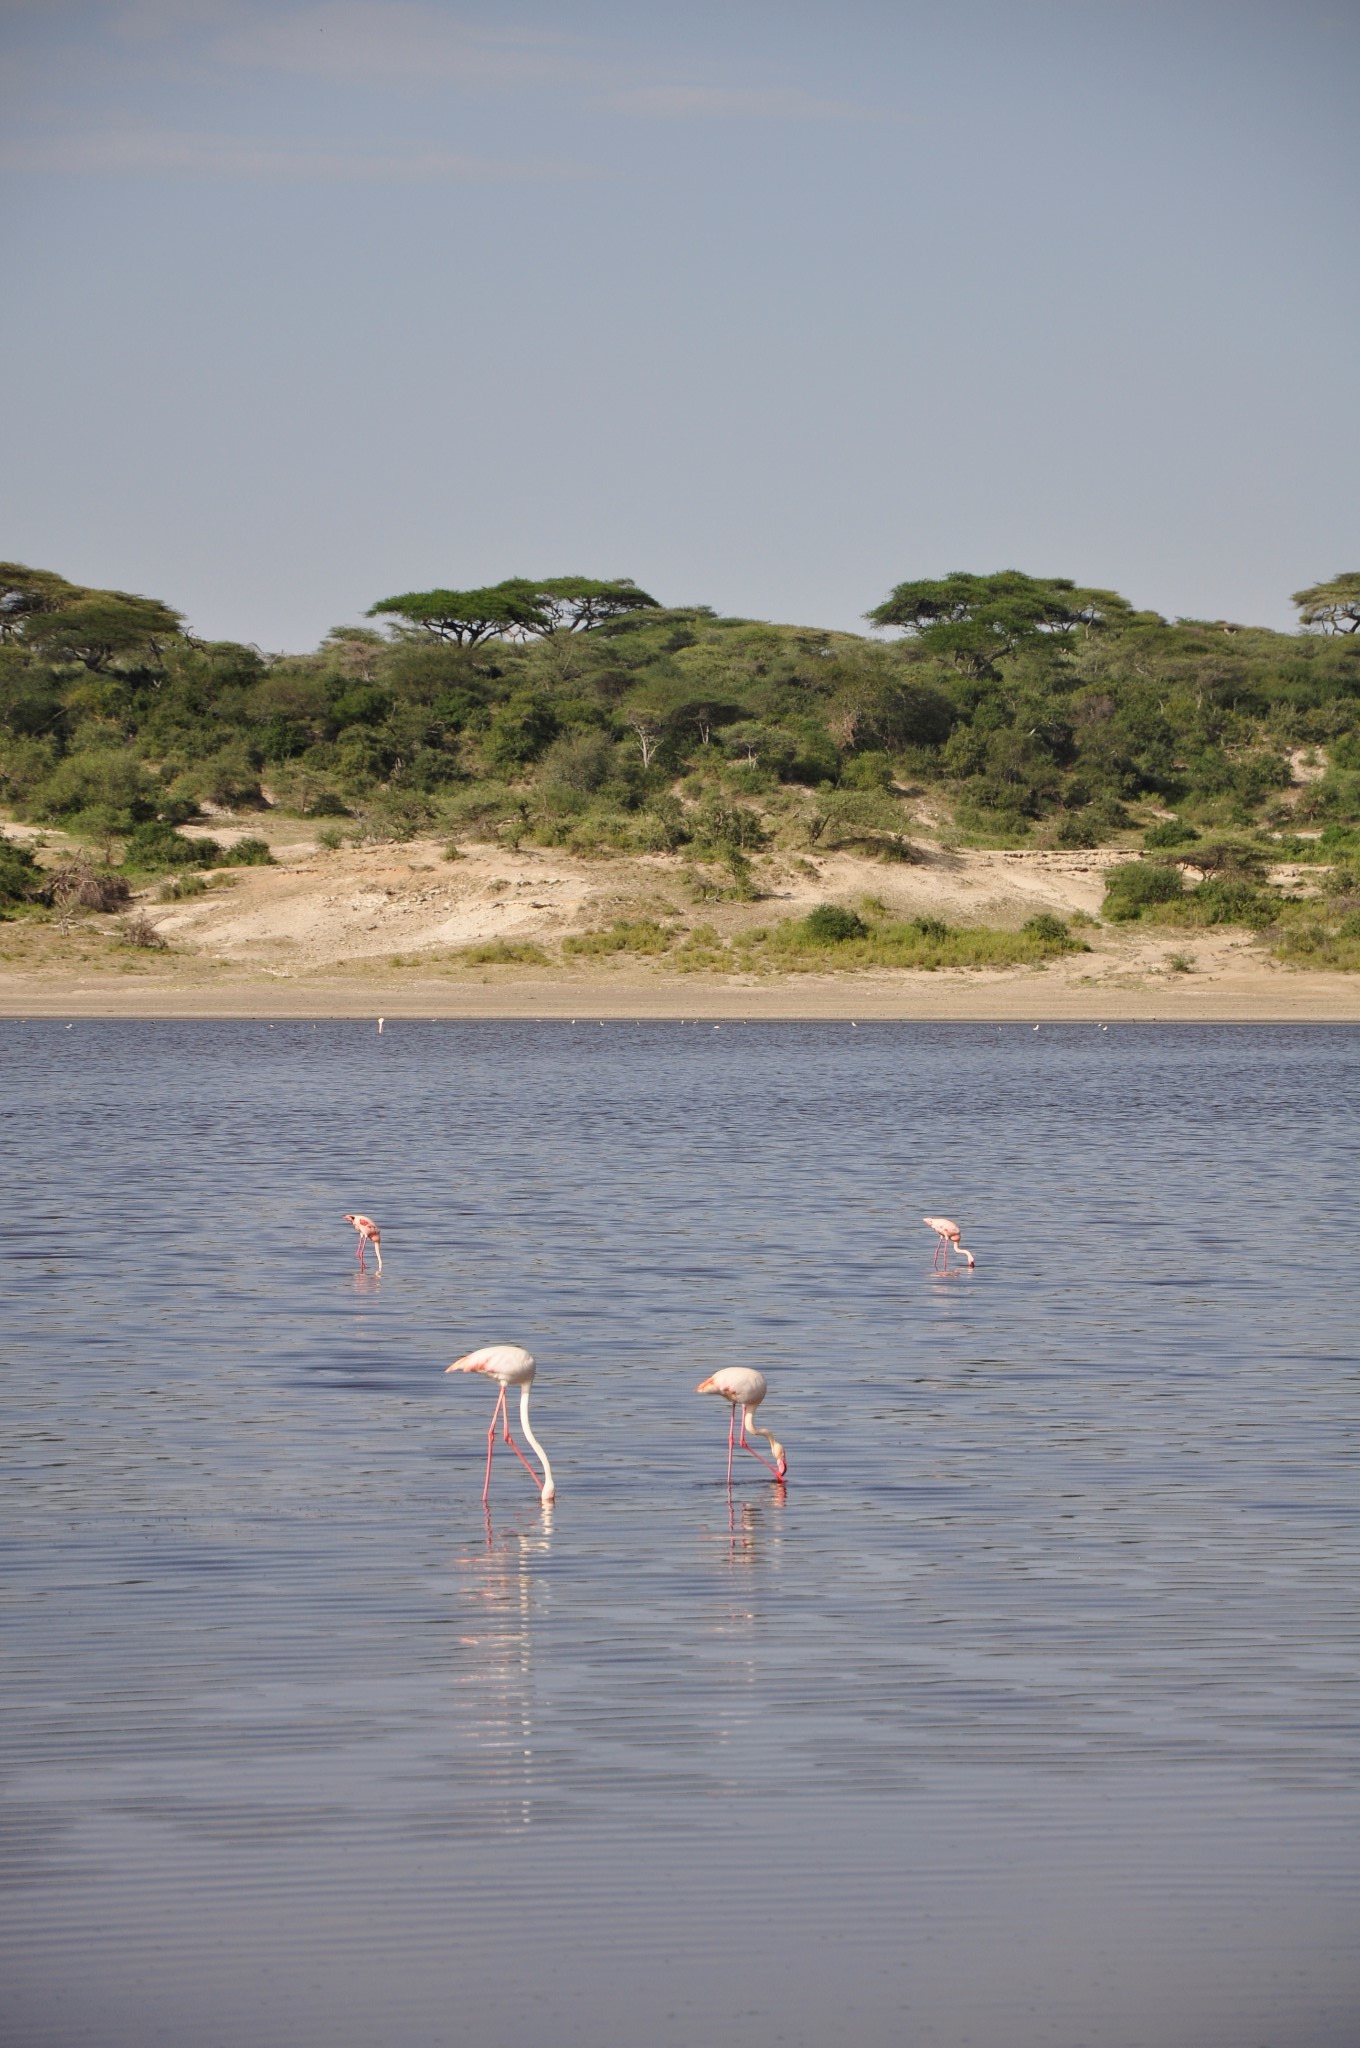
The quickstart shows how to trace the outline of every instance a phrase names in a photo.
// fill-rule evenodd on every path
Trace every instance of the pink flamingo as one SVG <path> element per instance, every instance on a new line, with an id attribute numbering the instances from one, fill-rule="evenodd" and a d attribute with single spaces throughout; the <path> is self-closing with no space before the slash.
<path id="1" fill-rule="evenodd" d="M 765 1376 L 753 1367 L 727 1366 L 720 1369 L 695 1388 L 697 1393 L 718 1395 L 727 1400 L 731 1407 L 728 1450 L 727 1481 L 731 1484 L 733 1449 L 738 1446 L 747 1450 L 771 1471 L 779 1483 L 785 1482 L 787 1470 L 786 1451 L 769 1430 L 763 1428 L 755 1421 L 755 1411 L 768 1393 Z M 773 1464 L 748 1443 L 746 1433 L 748 1427 L 768 1440 L 775 1460 Z M 737 1408 L 741 1410 L 741 1436 L 736 1437 Z"/>
<path id="2" fill-rule="evenodd" d="M 506 1403 L 508 1386 L 516 1385 L 520 1388 L 520 1425 L 525 1438 L 540 1460 L 544 1476 L 540 1489 L 542 1502 L 547 1505 L 555 1500 L 555 1486 L 548 1457 L 532 1430 L 529 1419 L 529 1396 L 536 1370 L 535 1360 L 527 1350 L 513 1345 L 490 1345 L 468 1354 L 450 1364 L 445 1372 L 463 1371 L 482 1374 L 499 1382 L 500 1390 L 488 1433 L 486 1473 L 482 1499 L 485 1506 L 488 1498 L 497 1421 L 503 1428 L 503 1439 L 521 1460 L 536 1486 L 540 1484 L 530 1464 L 510 1434 Z"/>
<path id="3" fill-rule="evenodd" d="M 938 1234 L 933 1265 L 937 1267 L 942 1251 L 944 1255 L 943 1271 L 949 1271 L 948 1259 L 950 1245 L 956 1248 L 960 1257 L 966 1260 L 969 1268 L 973 1268 L 976 1264 L 973 1254 L 961 1245 L 960 1227 L 950 1219 L 942 1217 L 925 1217 L 922 1222 Z"/>
<path id="4" fill-rule="evenodd" d="M 365 1271 L 364 1250 L 366 1243 L 372 1243 L 377 1261 L 377 1271 L 381 1274 L 382 1267 L 379 1226 L 370 1218 L 361 1214 L 346 1212 L 345 1218 L 355 1229 L 358 1234 L 357 1256 L 360 1269 Z"/>

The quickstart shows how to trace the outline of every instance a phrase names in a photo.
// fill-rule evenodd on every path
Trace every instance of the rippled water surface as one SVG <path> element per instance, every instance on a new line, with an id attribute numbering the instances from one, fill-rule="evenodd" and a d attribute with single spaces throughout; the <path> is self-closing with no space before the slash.
<path id="1" fill-rule="evenodd" d="M 4 1027 L 0 1311 L 6 1475 L 1 1958 L 5 2038 L 21 2048 L 324 2048 L 633 2048 L 825 2048 L 1354 2048 L 1360 1999 L 1354 1653 L 1360 1032 L 1344 1028 L 463 1024 L 41 1023 Z M 497 1461 L 489 1519 L 479 1501 L 492 1387 L 440 1368 L 487 1340 L 524 1342 L 540 1359 L 534 1419 L 555 1463 L 559 1501 L 546 1512 L 515 1460 Z M 725 1490 L 726 1410 L 695 1383 L 737 1358 L 768 1373 L 767 1419 L 790 1450 L 786 1491 L 749 1459 Z M 959 1216 L 977 1271 L 938 1277 L 922 1214 Z M 359 1278 L 344 1209 L 380 1218 L 385 1273 Z"/>

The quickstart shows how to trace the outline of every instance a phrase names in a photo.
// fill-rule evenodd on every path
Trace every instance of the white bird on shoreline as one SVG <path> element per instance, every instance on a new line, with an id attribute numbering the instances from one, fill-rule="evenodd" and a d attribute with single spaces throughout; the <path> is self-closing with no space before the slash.
<path id="1" fill-rule="evenodd" d="M 529 1397 L 537 1366 L 532 1355 L 522 1347 L 502 1344 L 485 1346 L 454 1361 L 444 1370 L 478 1373 L 496 1380 L 500 1389 L 488 1434 L 486 1472 L 482 1499 L 485 1505 L 488 1498 L 497 1421 L 503 1428 L 503 1440 L 516 1454 L 540 1490 L 542 1502 L 547 1506 L 555 1500 L 555 1484 L 547 1455 L 534 1433 L 529 1422 Z M 520 1387 L 520 1425 L 525 1438 L 540 1460 L 544 1476 L 541 1484 L 510 1433 L 506 1404 L 507 1390 L 512 1384 Z"/>

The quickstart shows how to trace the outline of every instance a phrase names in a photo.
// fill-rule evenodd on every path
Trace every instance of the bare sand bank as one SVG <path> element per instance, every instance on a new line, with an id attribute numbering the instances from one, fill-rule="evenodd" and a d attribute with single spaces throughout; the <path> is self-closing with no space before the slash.
<path id="1" fill-rule="evenodd" d="M 560 852 L 471 844 L 451 863 L 432 842 L 325 849 L 299 821 L 253 820 L 213 832 L 225 842 L 249 829 L 269 836 L 277 865 L 219 873 L 206 892 L 171 900 L 158 885 L 139 891 L 136 907 L 154 922 L 166 950 L 130 949 L 109 917 L 0 923 L 0 1017 L 207 1017 L 762 1018 L 1048 1020 L 1360 1021 L 1360 976 L 1285 969 L 1238 927 L 1175 930 L 1096 922 L 1110 868 L 1128 853 L 997 852 L 923 845 L 914 864 L 890 866 L 851 854 L 757 857 L 755 898 L 733 901 L 684 856 L 585 858 Z M 1040 909 L 1074 919 L 1087 949 L 1036 968 L 777 974 L 680 972 L 664 957 L 561 955 L 561 941 L 626 919 L 660 919 L 678 929 L 704 924 L 718 949 L 750 927 L 798 916 L 824 900 L 1014 929 Z M 466 957 L 487 944 L 529 945 L 539 961 L 505 965 Z M 63 834 L 44 833 L 44 859 L 61 855 Z"/>
<path id="2" fill-rule="evenodd" d="M 467 982 L 380 973 L 354 979 L 222 975 L 213 979 L 170 973 L 88 977 L 56 974 L 0 976 L 0 1018 L 216 1018 L 559 1019 L 799 1019 L 1065 1022 L 1069 1021 L 1360 1022 L 1360 985 L 1355 977 L 1250 969 L 1214 977 L 1178 976 L 1154 982 L 1076 981 L 1048 971 L 993 976 L 934 973 L 809 976 L 753 983 L 705 977 L 619 974 L 518 976 Z"/>

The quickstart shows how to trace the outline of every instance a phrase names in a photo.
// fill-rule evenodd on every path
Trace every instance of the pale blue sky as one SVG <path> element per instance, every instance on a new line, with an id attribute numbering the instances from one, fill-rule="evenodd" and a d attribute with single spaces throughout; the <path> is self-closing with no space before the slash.
<path id="1" fill-rule="evenodd" d="M 175 602 L 199 632 L 300 649 L 390 591 L 529 573 L 631 574 L 665 601 L 847 627 L 902 577 L 1010 566 L 1112 586 L 1163 612 L 1289 624 L 1292 588 L 1360 564 L 1357 404 L 1360 14 L 1351 0 L 959 0 L 726 0 L 726 4 L 412 0 L 0 0 L 4 431 L 2 554 Z"/>

